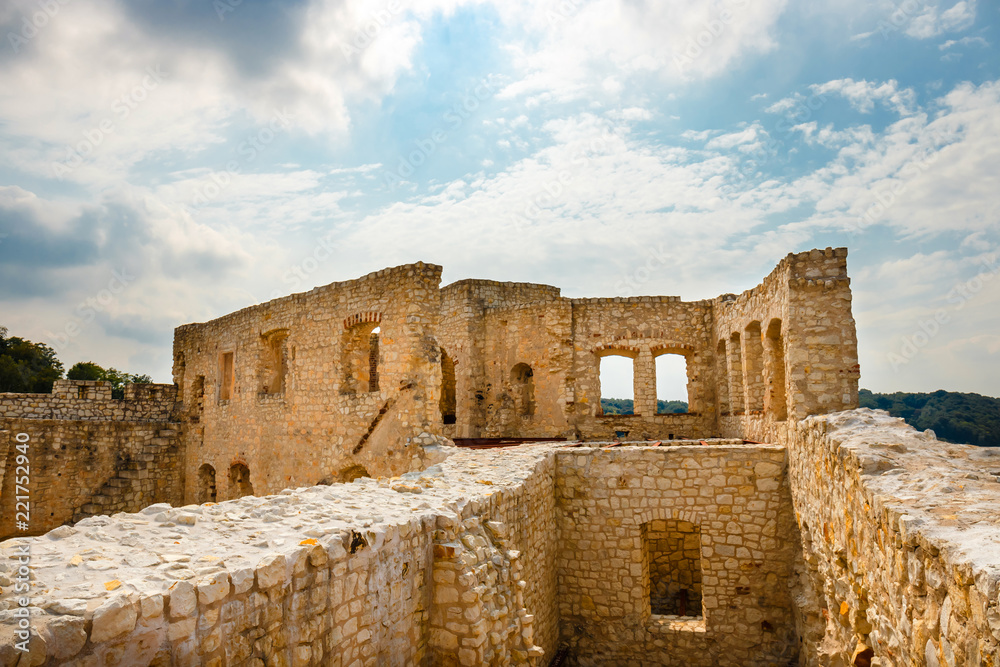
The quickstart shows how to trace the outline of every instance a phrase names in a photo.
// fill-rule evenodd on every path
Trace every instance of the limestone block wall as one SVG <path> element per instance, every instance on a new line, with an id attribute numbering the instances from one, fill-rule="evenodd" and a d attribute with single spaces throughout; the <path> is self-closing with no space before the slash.
<path id="1" fill-rule="evenodd" d="M 803 665 L 851 664 L 857 654 L 873 655 L 884 666 L 1000 666 L 1000 450 L 939 442 L 930 431 L 922 433 L 883 412 L 864 409 L 807 418 L 795 424 L 771 426 L 748 435 L 785 442 L 788 450 L 790 487 L 801 532 L 806 569 L 800 607 Z"/>
<path id="2" fill-rule="evenodd" d="M 350 469 L 362 469 L 369 474 L 396 474 L 428 465 L 416 436 L 441 433 L 439 406 L 441 375 L 439 347 L 435 335 L 440 305 L 440 267 L 419 263 L 380 271 L 356 280 L 333 284 L 254 306 L 203 324 L 189 324 L 176 329 L 174 375 L 183 403 L 182 417 L 187 448 L 185 498 L 190 501 L 204 499 L 210 483 L 219 500 L 251 493 L 266 494 L 286 487 L 336 481 Z M 376 326 L 380 330 L 374 346 L 370 337 Z"/>
<path id="3" fill-rule="evenodd" d="M 154 422 L 76 420 L 44 420 L 2 418 L 0 422 L 0 458 L 5 463 L 0 469 L 0 539 L 13 536 L 42 534 L 69 521 L 92 515 L 119 511 L 134 512 L 156 502 L 181 503 L 183 490 L 181 446 L 177 431 L 166 428 L 169 424 Z M 26 477 L 30 508 L 30 531 L 16 529 L 17 496 L 26 494 L 17 489 L 17 481 Z M 27 474 L 15 464 L 18 456 L 16 436 L 22 433 L 28 436 Z"/>
<path id="4" fill-rule="evenodd" d="M 567 380 L 571 373 L 573 360 L 572 349 L 567 343 L 572 339 L 573 319 L 572 309 L 567 299 L 554 302 L 487 309 L 484 314 L 485 326 L 484 356 L 486 420 L 481 433 L 484 437 L 496 437 L 512 434 L 527 437 L 544 437 L 574 435 L 565 415 L 571 392 Z"/>
<path id="5" fill-rule="evenodd" d="M 710 437 L 715 429 L 714 357 L 712 347 L 712 302 L 683 302 L 677 297 L 632 297 L 634 298 L 573 299 L 573 339 L 572 401 L 567 410 L 570 422 L 584 439 L 613 439 L 622 419 L 602 417 L 600 406 L 600 358 L 611 353 L 633 358 L 635 416 L 627 419 L 629 438 L 667 439 L 672 432 L 676 437 Z M 680 354 L 687 359 L 689 415 L 656 415 L 655 357 L 666 353 Z"/>
<path id="6" fill-rule="evenodd" d="M 510 392 L 506 391 L 514 365 L 525 360 L 513 361 L 521 353 L 528 353 L 533 360 L 544 359 L 550 368 L 557 368 L 559 363 L 548 358 L 547 351 L 551 341 L 535 342 L 530 337 L 543 332 L 545 327 L 520 316 L 514 323 L 514 331 L 527 337 L 523 341 L 512 337 L 510 333 L 492 328 L 507 320 L 501 316 L 494 316 L 487 324 L 487 314 L 532 305 L 539 306 L 534 315 L 560 308 L 560 289 L 545 285 L 478 280 L 462 280 L 441 289 L 441 313 L 437 335 L 440 345 L 453 360 L 455 372 L 457 412 L 455 425 L 444 425 L 444 434 L 450 437 L 485 437 L 484 432 L 495 433 L 507 427 L 511 436 L 517 434 L 516 430 L 525 426 L 529 429 L 538 422 L 522 424 L 520 419 L 515 423 L 503 406 L 505 394 L 510 401 Z M 562 414 L 536 412 L 539 420 L 561 428 Z M 542 412 L 549 409 L 550 405 L 541 407 Z M 561 431 L 545 433 L 554 436 Z M 522 344 L 529 349 L 517 349 Z M 551 397 L 553 404 L 559 398 Z M 544 398 L 540 392 L 535 395 Z"/>
<path id="7" fill-rule="evenodd" d="M 739 295 L 724 295 L 714 301 L 713 349 L 716 353 L 715 374 L 718 382 L 720 431 L 728 437 L 750 429 L 750 421 L 762 415 L 771 422 L 857 408 L 859 373 L 855 324 L 851 311 L 850 281 L 847 275 L 847 248 L 828 248 L 789 255 L 758 286 Z"/>
<path id="8" fill-rule="evenodd" d="M 265 498 L 247 497 L 212 505 L 152 506 L 140 513 L 91 518 L 41 537 L 11 540 L 0 545 L 0 664 L 48 665 L 300 665 L 545 665 L 557 647 L 555 612 L 553 445 L 540 445 L 499 452 L 460 452 L 426 471 L 393 478 L 286 491 Z M 28 549 L 33 567 L 30 652 L 23 659 L 15 647 L 17 597 L 10 586 L 17 567 L 17 554 Z"/>
<path id="9" fill-rule="evenodd" d="M 168 421 L 174 406 L 177 388 L 172 385 L 162 384 L 125 385 L 125 399 L 112 399 L 110 382 L 82 381 L 61 379 L 55 381 L 52 392 L 48 394 L 16 393 L 0 393 L 0 418 L 132 421 Z"/>
<path id="10" fill-rule="evenodd" d="M 787 484 L 784 449 L 777 446 L 732 445 L 728 446 L 631 447 L 563 449 L 557 454 L 556 501 L 559 512 L 558 596 L 561 638 L 571 649 L 572 665 L 638 664 L 649 665 L 752 665 L 789 664 L 797 655 L 791 584 L 797 537 Z M 691 609 L 691 617 L 653 616 L 650 607 L 650 571 L 643 531 L 661 532 L 669 521 L 681 521 L 700 531 L 701 609 Z"/>

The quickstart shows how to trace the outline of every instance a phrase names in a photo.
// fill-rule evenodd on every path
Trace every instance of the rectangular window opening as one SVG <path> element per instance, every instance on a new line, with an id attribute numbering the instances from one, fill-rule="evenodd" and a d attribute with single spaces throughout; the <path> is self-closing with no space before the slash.
<path id="1" fill-rule="evenodd" d="M 643 526 L 644 540 L 648 569 L 650 610 L 652 615 L 694 619 L 703 619 L 702 593 L 701 540 L 700 527 L 690 522 L 674 519 L 670 520 L 654 520 Z"/>

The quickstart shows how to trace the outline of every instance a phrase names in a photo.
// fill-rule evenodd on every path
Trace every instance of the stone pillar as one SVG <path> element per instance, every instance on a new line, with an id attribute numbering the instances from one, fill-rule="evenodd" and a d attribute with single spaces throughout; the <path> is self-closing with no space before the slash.
<path id="1" fill-rule="evenodd" d="M 728 379 L 731 410 L 732 414 L 742 414 L 745 409 L 743 374 L 740 334 L 733 333 L 727 346 L 728 360 Z"/>
<path id="2" fill-rule="evenodd" d="M 648 416 L 655 415 L 657 411 L 656 392 L 655 361 L 650 349 L 644 347 L 633 360 L 634 365 L 633 369 L 634 413 L 638 415 Z"/>
<path id="3" fill-rule="evenodd" d="M 763 350 L 761 336 L 761 327 L 759 322 L 753 322 L 745 329 L 742 341 L 743 375 L 743 382 L 746 401 L 745 409 L 748 413 L 762 411 L 764 407 L 763 402 Z"/>

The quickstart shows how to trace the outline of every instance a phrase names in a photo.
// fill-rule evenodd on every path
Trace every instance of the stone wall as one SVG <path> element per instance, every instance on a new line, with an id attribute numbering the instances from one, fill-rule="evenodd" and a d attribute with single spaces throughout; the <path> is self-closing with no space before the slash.
<path id="1" fill-rule="evenodd" d="M 0 456 L 5 462 L 2 471 L 0 490 L 0 539 L 24 534 L 41 535 L 62 524 L 89 516 L 119 512 L 135 512 L 155 502 L 182 503 L 182 464 L 179 433 L 164 423 L 148 422 L 80 420 L 45 420 L 0 418 Z M 16 530 L 16 503 L 18 495 L 28 495 L 30 500 L 30 531 Z M 18 433 L 26 434 L 29 439 L 27 474 L 16 466 Z M 28 494 L 18 491 L 16 481 L 27 478 Z"/>
<path id="2" fill-rule="evenodd" d="M 845 248 L 829 248 L 788 255 L 761 284 L 739 295 L 728 294 L 710 301 L 687 302 L 668 296 L 596 299 L 567 299 L 550 286 L 465 280 L 443 288 L 438 342 L 455 364 L 455 420 L 441 427 L 449 437 L 561 437 L 603 440 L 619 437 L 656 440 L 740 435 L 756 417 L 778 422 L 856 407 L 859 371 Z M 633 359 L 634 416 L 604 416 L 601 410 L 600 359 L 613 354 Z M 665 354 L 682 355 L 687 363 L 687 415 L 656 415 L 656 357 Z M 530 371 L 530 386 L 523 380 Z"/>
<path id="3" fill-rule="evenodd" d="M 855 323 L 851 310 L 850 280 L 847 274 L 847 248 L 828 248 L 789 255 L 757 286 L 739 295 L 724 295 L 714 301 L 715 322 L 713 336 L 721 434 L 728 436 L 750 431 L 754 418 L 762 416 L 771 421 L 781 421 L 854 408 L 858 406 L 858 381 L 860 376 Z"/>
<path id="4" fill-rule="evenodd" d="M 125 399 L 112 399 L 111 383 L 98 381 L 81 381 L 60 379 L 55 381 L 51 394 L 13 393 L 0 393 L 0 418 L 46 419 L 124 421 L 168 421 L 174 407 L 176 392 L 176 386 L 163 384 L 125 385 Z"/>
<path id="5" fill-rule="evenodd" d="M 205 505 L 154 505 L 138 513 L 90 518 L 40 537 L 9 540 L 0 545 L 0 664 L 96 666 L 100 664 L 356 665 L 545 665 L 564 647 L 568 664 L 980 666 L 1000 666 L 1000 452 L 941 442 L 877 411 L 856 410 L 792 422 L 757 421 L 761 429 L 745 435 L 778 443 L 592 447 L 552 444 L 483 451 L 460 450 L 423 472 L 302 489 Z M 697 535 L 702 601 L 682 617 L 650 614 L 649 541 L 673 534 Z M 31 656 L 17 653 L 18 597 L 12 588 L 23 550 L 31 552 Z"/>
<path id="6" fill-rule="evenodd" d="M 107 664 L 134 665 L 412 665 L 544 664 L 556 651 L 554 472 L 553 447 L 543 445 L 502 452 L 459 452 L 438 466 L 398 478 L 311 487 L 264 498 L 249 497 L 212 505 L 179 507 L 155 505 L 138 514 L 95 517 L 35 539 L 10 540 L 0 545 L 0 665 L 13 665 L 20 656 L 14 646 L 16 598 L 9 591 L 20 549 L 30 548 L 34 580 L 30 664 L 93 666 Z"/>
<path id="7" fill-rule="evenodd" d="M 773 438 L 788 445 L 790 488 L 802 537 L 805 567 L 799 608 L 804 665 L 849 665 L 870 649 L 880 665 L 1000 666 L 1000 449 L 938 442 L 931 431 L 922 433 L 883 412 L 864 409 L 817 417 L 748 434 L 757 438 Z"/>
<path id="8" fill-rule="evenodd" d="M 790 585 L 797 539 L 785 475 L 785 450 L 776 446 L 696 446 L 561 450 L 557 457 L 556 492 L 559 515 L 559 602 L 561 638 L 569 647 L 575 665 L 757 665 L 786 664 L 798 655 Z M 685 617 L 651 615 L 648 533 L 665 533 L 667 522 L 682 521 L 700 534 L 701 604 Z"/>
<path id="9" fill-rule="evenodd" d="M 383 270 L 355 280 L 332 284 L 254 306 L 203 324 L 188 324 L 175 330 L 174 376 L 184 408 L 181 413 L 187 446 L 185 497 L 190 501 L 204 499 L 208 491 L 202 481 L 210 480 L 219 501 L 252 492 L 261 496 L 288 487 L 335 481 L 352 470 L 363 470 L 364 474 L 397 474 L 429 465 L 422 446 L 441 431 L 439 407 L 441 376 L 439 348 L 435 336 L 440 304 L 440 267 L 420 263 Z M 371 350 L 376 351 L 377 378 L 370 372 Z M 379 328 L 377 348 L 371 346 L 370 333 Z"/>

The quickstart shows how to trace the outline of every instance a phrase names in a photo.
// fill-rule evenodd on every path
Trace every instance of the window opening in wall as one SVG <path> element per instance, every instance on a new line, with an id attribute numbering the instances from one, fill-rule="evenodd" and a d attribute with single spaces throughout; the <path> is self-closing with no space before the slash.
<path id="1" fill-rule="evenodd" d="M 217 498 L 216 479 L 216 472 L 214 467 L 206 463 L 201 466 L 198 472 L 199 490 L 198 503 L 215 502 Z"/>
<path id="2" fill-rule="evenodd" d="M 664 353 L 655 357 L 657 414 L 684 413 L 689 412 L 687 356 L 675 353 Z"/>
<path id="3" fill-rule="evenodd" d="M 600 397 L 600 410 L 597 414 L 610 415 L 628 415 L 635 414 L 634 405 L 634 359 L 630 356 L 612 353 L 605 353 L 600 357 L 599 368 Z"/>
<path id="4" fill-rule="evenodd" d="M 441 360 L 442 384 L 440 402 L 440 410 L 444 424 L 456 424 L 456 386 L 455 365 L 453 359 L 446 353 L 444 349 L 441 349 Z"/>
<path id="5" fill-rule="evenodd" d="M 692 523 L 676 519 L 672 520 L 655 520 L 643 525 L 642 530 L 648 568 L 648 575 L 650 610 L 652 615 L 669 615 L 687 617 L 702 617 L 702 580 L 700 527 Z"/>
<path id="6" fill-rule="evenodd" d="M 369 338 L 369 373 L 368 392 L 374 392 L 379 390 L 379 380 L 378 371 L 379 353 L 380 327 L 375 327 L 372 331 Z"/>
<path id="7" fill-rule="evenodd" d="M 259 376 L 261 384 L 260 394 L 284 394 L 288 363 L 287 346 L 288 330 L 277 330 L 262 335 L 262 345 Z"/>
<path id="8" fill-rule="evenodd" d="M 765 341 L 765 372 L 767 376 L 766 399 L 768 403 L 767 408 L 775 421 L 783 421 L 787 419 L 787 404 L 785 388 L 786 377 L 785 372 L 784 347 L 782 332 L 782 323 L 780 319 L 772 319 L 768 326 Z"/>
<path id="9" fill-rule="evenodd" d="M 516 413 L 522 417 L 526 417 L 534 415 L 535 409 L 533 372 L 530 366 L 524 363 L 519 363 L 513 367 L 511 374 L 511 381 Z"/>
<path id="10" fill-rule="evenodd" d="M 77 389 L 78 399 L 87 399 L 87 386 L 79 386 Z"/>
<path id="11" fill-rule="evenodd" d="M 230 467 L 229 476 L 229 485 L 231 498 L 238 498 L 253 495 L 254 491 L 250 478 L 250 472 L 247 465 L 240 463 L 235 463 Z"/>
<path id="12" fill-rule="evenodd" d="M 346 394 L 374 392 L 380 389 L 379 368 L 381 333 L 379 325 L 375 322 L 364 322 L 350 327 L 344 331 L 341 349 L 343 373 L 340 392 Z"/>
<path id="13" fill-rule="evenodd" d="M 343 469 L 338 475 L 337 480 L 342 483 L 348 483 L 360 478 L 368 478 L 370 475 L 366 468 L 360 465 L 355 465 Z"/>
<path id="14" fill-rule="evenodd" d="M 221 355 L 220 366 L 220 373 L 221 379 L 219 393 L 219 400 L 224 401 L 231 400 L 234 383 L 234 352 L 226 352 Z"/>
<path id="15" fill-rule="evenodd" d="M 743 362 L 745 376 L 746 396 L 747 404 L 745 409 L 749 412 L 759 412 L 764 410 L 763 351 L 761 325 L 759 321 L 753 321 L 745 328 L 743 341 L 745 352 Z"/>

